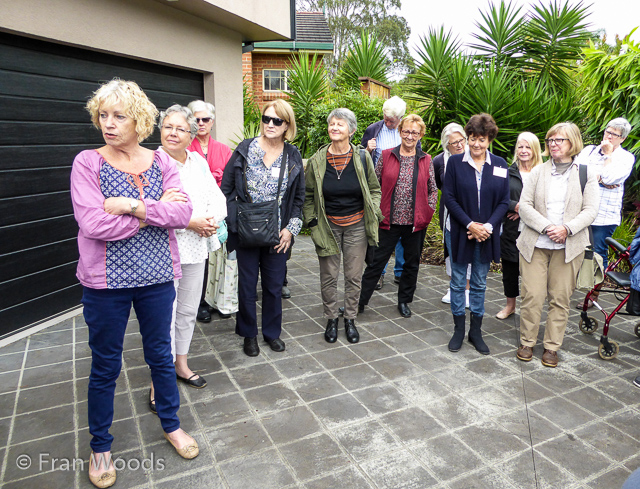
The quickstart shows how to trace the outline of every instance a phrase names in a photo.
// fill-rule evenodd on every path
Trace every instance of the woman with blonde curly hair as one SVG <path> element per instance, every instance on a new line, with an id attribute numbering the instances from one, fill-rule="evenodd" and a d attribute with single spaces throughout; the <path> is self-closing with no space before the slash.
<path id="1" fill-rule="evenodd" d="M 88 328 L 92 359 L 88 390 L 88 411 L 89 429 L 92 436 L 89 478 L 96 487 L 109 487 L 115 483 L 116 473 L 111 458 L 112 436 L 109 431 L 113 418 L 116 381 L 121 370 L 124 337 L 132 304 L 139 324 L 145 359 L 150 368 L 153 382 L 157 389 L 156 406 L 165 437 L 183 458 L 194 458 L 199 453 L 196 441 L 181 429 L 177 413 L 180 403 L 171 351 L 170 333 L 173 303 L 175 296 L 174 280 L 181 278 L 181 269 L 174 229 L 188 227 L 193 206 L 182 188 L 178 172 L 167 153 L 145 149 L 139 144 L 152 133 L 158 111 L 136 83 L 115 79 L 99 87 L 86 106 L 95 127 L 101 131 L 106 145 L 96 150 L 84 150 L 75 157 L 71 174 L 71 194 L 75 217 L 79 226 L 78 240 L 79 256 L 77 276 L 83 287 L 83 314 Z"/>
<path id="2" fill-rule="evenodd" d="M 528 179 L 531 171 L 534 167 L 542 163 L 540 143 L 537 136 L 530 132 L 522 132 L 517 139 L 513 162 L 509 169 L 509 177 L 510 199 L 509 208 L 503 222 L 503 228 L 500 237 L 503 288 L 508 304 L 495 316 L 499 319 L 506 319 L 515 312 L 516 304 L 516 299 L 519 294 L 519 255 L 516 245 L 516 241 L 524 226 L 520 219 L 519 212 L 519 201 L 522 190 Z"/>

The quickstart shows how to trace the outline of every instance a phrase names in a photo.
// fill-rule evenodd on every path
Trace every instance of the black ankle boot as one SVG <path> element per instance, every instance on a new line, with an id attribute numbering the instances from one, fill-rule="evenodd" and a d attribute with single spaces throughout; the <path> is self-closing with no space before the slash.
<path id="1" fill-rule="evenodd" d="M 326 330 L 324 335 L 325 339 L 328 343 L 334 343 L 337 341 L 338 333 L 338 318 L 333 319 L 329 319 L 327 323 Z"/>
<path id="2" fill-rule="evenodd" d="M 454 321 L 454 333 L 448 345 L 449 350 L 452 352 L 456 352 L 460 350 L 464 339 L 466 315 L 462 315 L 458 316 L 454 315 L 453 317 Z"/>
<path id="3" fill-rule="evenodd" d="M 469 342 L 472 343 L 478 352 L 484 355 L 488 355 L 490 352 L 489 348 L 484 341 L 482 337 L 481 328 L 483 316 L 478 316 L 471 313 L 470 328 L 469 332 L 468 337 Z"/>
<path id="4" fill-rule="evenodd" d="M 359 340 L 359 333 L 356 327 L 353 319 L 346 319 L 345 317 L 344 321 L 345 327 L 345 331 L 347 339 L 350 343 L 357 343 Z"/>

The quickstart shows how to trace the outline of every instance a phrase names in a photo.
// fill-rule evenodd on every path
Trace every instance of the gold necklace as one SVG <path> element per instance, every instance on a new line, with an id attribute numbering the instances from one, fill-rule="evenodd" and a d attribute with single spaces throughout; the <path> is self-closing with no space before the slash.
<path id="1" fill-rule="evenodd" d="M 336 172 L 337 176 L 337 179 L 340 180 L 341 176 L 345 169 L 348 164 L 343 167 L 342 170 L 338 171 L 335 164 L 335 155 L 332 153 L 328 151 L 327 155 L 331 155 L 331 162 L 332 166 Z M 348 154 L 351 150 L 350 150 L 345 153 L 341 154 L 340 155 L 340 156 Z"/>

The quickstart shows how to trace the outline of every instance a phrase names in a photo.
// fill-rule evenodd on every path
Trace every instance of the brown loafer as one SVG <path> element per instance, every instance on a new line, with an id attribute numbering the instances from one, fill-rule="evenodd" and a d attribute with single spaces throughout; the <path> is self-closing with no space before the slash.
<path id="1" fill-rule="evenodd" d="M 184 447 L 179 447 L 174 444 L 170 438 L 167 433 L 163 433 L 165 438 L 175 449 L 178 454 L 183 458 L 188 459 L 192 459 L 198 456 L 199 452 L 199 448 L 197 443 L 194 438 L 193 443 L 189 443 L 183 446 Z"/>
<path id="2" fill-rule="evenodd" d="M 518 349 L 516 355 L 519 360 L 527 362 L 532 360 L 533 353 L 532 348 L 521 344 Z"/>
<path id="3" fill-rule="evenodd" d="M 558 359 L 557 352 L 548 349 L 544 349 L 541 361 L 544 366 L 555 368 L 558 364 Z"/>

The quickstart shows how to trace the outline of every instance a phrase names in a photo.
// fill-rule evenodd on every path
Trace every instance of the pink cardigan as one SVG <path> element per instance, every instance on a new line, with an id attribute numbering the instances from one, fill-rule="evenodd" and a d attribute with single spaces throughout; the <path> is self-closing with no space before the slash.
<path id="1" fill-rule="evenodd" d="M 126 239 L 135 235 L 139 229 L 138 219 L 130 215 L 110 215 L 104 211 L 103 206 L 105 198 L 101 190 L 99 178 L 101 165 L 105 162 L 102 156 L 95 150 L 85 150 L 78 154 L 74 161 L 71 173 L 71 195 L 75 218 L 79 225 L 78 244 L 80 256 L 76 275 L 82 285 L 96 289 L 107 289 L 106 269 L 106 242 Z M 182 275 L 177 243 L 173 229 L 185 229 L 191 219 L 192 205 L 190 199 L 186 204 L 163 202 L 145 198 L 146 216 L 145 222 L 150 225 L 168 229 L 174 277 L 180 279 Z M 166 153 L 155 151 L 155 158 L 163 174 L 163 189 L 174 188 L 183 189 L 176 166 Z"/>
<path id="2" fill-rule="evenodd" d="M 208 152 L 206 158 L 208 164 L 211 172 L 215 179 L 218 186 L 220 186 L 224 169 L 232 154 L 231 149 L 226 145 L 215 140 L 209 136 L 208 147 Z M 199 153 L 203 157 L 205 157 L 200 143 L 196 137 L 187 149 L 190 151 Z"/>

